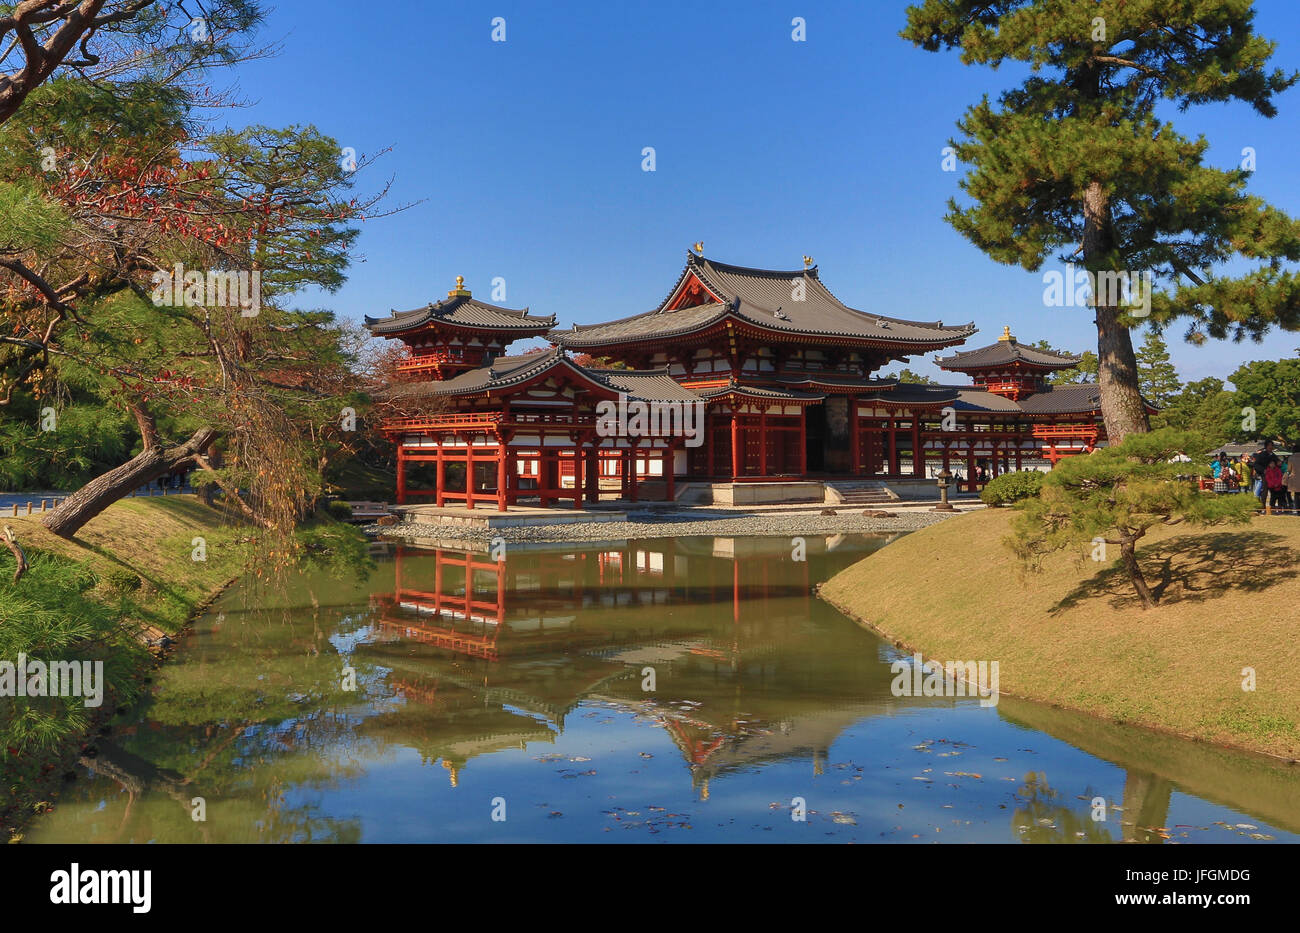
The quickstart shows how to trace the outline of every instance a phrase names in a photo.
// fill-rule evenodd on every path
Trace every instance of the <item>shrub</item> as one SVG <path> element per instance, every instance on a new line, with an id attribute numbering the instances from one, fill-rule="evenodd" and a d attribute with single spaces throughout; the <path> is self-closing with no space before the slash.
<path id="1" fill-rule="evenodd" d="M 116 594 L 125 594 L 140 589 L 142 581 L 138 574 L 123 568 L 114 568 L 107 573 L 106 580 L 107 587 Z"/>
<path id="2" fill-rule="evenodd" d="M 353 514 L 351 506 L 344 502 L 336 500 L 331 500 L 326 505 L 327 513 L 336 520 L 347 521 L 351 519 Z"/>
<path id="3" fill-rule="evenodd" d="M 1036 470 L 1002 474 L 990 480 L 980 492 L 980 499 L 990 506 L 994 507 L 1019 501 L 1037 496 L 1043 484 L 1046 474 Z"/>

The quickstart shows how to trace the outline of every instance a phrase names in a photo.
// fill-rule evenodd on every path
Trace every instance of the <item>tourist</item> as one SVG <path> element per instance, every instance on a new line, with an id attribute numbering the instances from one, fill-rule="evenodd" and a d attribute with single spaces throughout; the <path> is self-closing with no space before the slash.
<path id="1" fill-rule="evenodd" d="M 1261 507 L 1265 507 L 1268 494 L 1270 489 L 1264 475 L 1270 465 L 1280 464 L 1280 460 L 1274 452 L 1274 444 L 1272 440 L 1266 440 L 1262 448 L 1253 455 L 1250 462 L 1252 474 L 1255 478 L 1254 492 L 1259 500 Z"/>
<path id="2" fill-rule="evenodd" d="M 1295 455 L 1288 459 L 1288 468 L 1285 474 L 1284 483 L 1287 499 L 1287 508 L 1293 511 L 1300 511 L 1300 473 L 1292 465 Z"/>
<path id="3" fill-rule="evenodd" d="M 1264 484 L 1267 488 L 1269 506 L 1273 508 L 1284 508 L 1284 475 L 1281 468 L 1279 459 L 1274 457 L 1265 470 L 1263 476 Z"/>
<path id="4" fill-rule="evenodd" d="M 1240 491 L 1238 474 L 1233 467 L 1233 463 L 1229 460 L 1223 464 L 1221 472 L 1221 481 L 1225 492 L 1236 493 Z"/>

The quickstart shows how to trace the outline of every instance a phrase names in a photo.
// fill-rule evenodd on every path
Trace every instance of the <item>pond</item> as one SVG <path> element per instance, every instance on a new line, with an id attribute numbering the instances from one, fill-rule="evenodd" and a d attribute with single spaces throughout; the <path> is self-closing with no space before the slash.
<path id="1" fill-rule="evenodd" d="M 1291 769 L 1263 760 L 1006 698 L 994 706 L 964 698 L 894 696 L 890 664 L 904 656 L 815 597 L 814 585 L 887 543 L 888 538 L 848 535 L 799 539 L 694 537 L 544 546 L 512 545 L 505 556 L 452 547 L 385 545 L 376 572 L 363 582 L 303 574 L 274 594 L 236 587 L 215 604 L 158 675 L 152 699 L 119 716 L 54 808 L 30 826 L 28 842 L 867 842 L 1150 843 L 1295 841 L 1300 830 L 1300 781 Z"/>

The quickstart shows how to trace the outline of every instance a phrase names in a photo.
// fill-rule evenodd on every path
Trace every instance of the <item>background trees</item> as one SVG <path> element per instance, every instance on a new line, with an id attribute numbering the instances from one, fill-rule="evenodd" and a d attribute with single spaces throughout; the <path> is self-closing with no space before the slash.
<path id="1" fill-rule="evenodd" d="M 1135 0 L 1099 3 L 1088 0 L 929 0 L 910 7 L 902 37 L 928 51 L 959 48 L 964 64 L 1026 63 L 1032 74 L 993 103 L 986 98 L 969 108 L 958 124 L 962 137 L 951 142 L 959 159 L 972 167 L 960 185 L 973 203 L 949 202 L 948 222 L 994 260 L 1036 271 L 1052 256 L 1095 273 L 1151 273 L 1160 290 L 1151 300 L 1151 319 L 1163 324 L 1181 316 L 1188 322 L 1188 339 L 1261 334 L 1272 326 L 1300 328 L 1300 280 L 1282 264 L 1300 260 L 1300 224 L 1245 190 L 1249 172 L 1240 166 L 1220 170 L 1203 163 L 1208 141 L 1186 139 L 1156 113 L 1158 106 L 1242 101 L 1264 117 L 1276 114 L 1274 98 L 1300 78 L 1267 67 L 1275 45 L 1254 32 L 1252 5 L 1244 0 Z M 1094 288 L 1098 346 L 1098 381 L 1108 437 L 1115 443 L 1148 427 L 1129 329 L 1145 311 Z M 1255 269 L 1234 277 L 1217 275 L 1213 268 L 1236 256 L 1259 262 Z"/>
<path id="2" fill-rule="evenodd" d="M 382 198 L 384 191 L 359 200 L 350 195 L 355 172 L 370 163 L 345 161 L 336 142 L 312 127 L 220 129 L 194 116 L 201 97 L 179 77 L 134 72 L 98 83 L 59 78 L 29 92 L 17 118 L 0 125 L 0 200 L 15 208 L 0 224 L 0 408 L 16 416 L 0 429 L 0 471 L 23 483 L 45 477 L 53 486 L 101 469 L 43 521 L 54 533 L 69 537 L 114 500 L 166 473 L 198 469 L 263 528 L 286 535 L 322 491 L 329 459 L 349 448 L 361 400 L 354 368 L 357 341 L 326 311 L 299 311 L 288 306 L 295 291 L 310 284 L 331 292 L 342 284 L 354 247 L 358 221 Z M 34 453 L 42 448 L 65 452 L 43 462 Z"/>

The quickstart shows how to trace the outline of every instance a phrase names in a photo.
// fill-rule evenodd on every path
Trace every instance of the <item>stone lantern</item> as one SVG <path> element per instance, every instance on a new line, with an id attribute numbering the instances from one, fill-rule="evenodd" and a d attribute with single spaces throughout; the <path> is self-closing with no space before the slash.
<path id="1" fill-rule="evenodd" d="M 939 504 L 931 510 L 948 512 L 955 511 L 954 506 L 949 502 L 948 497 L 950 482 L 952 474 L 945 468 L 937 476 L 937 484 L 940 492 L 941 500 Z"/>

